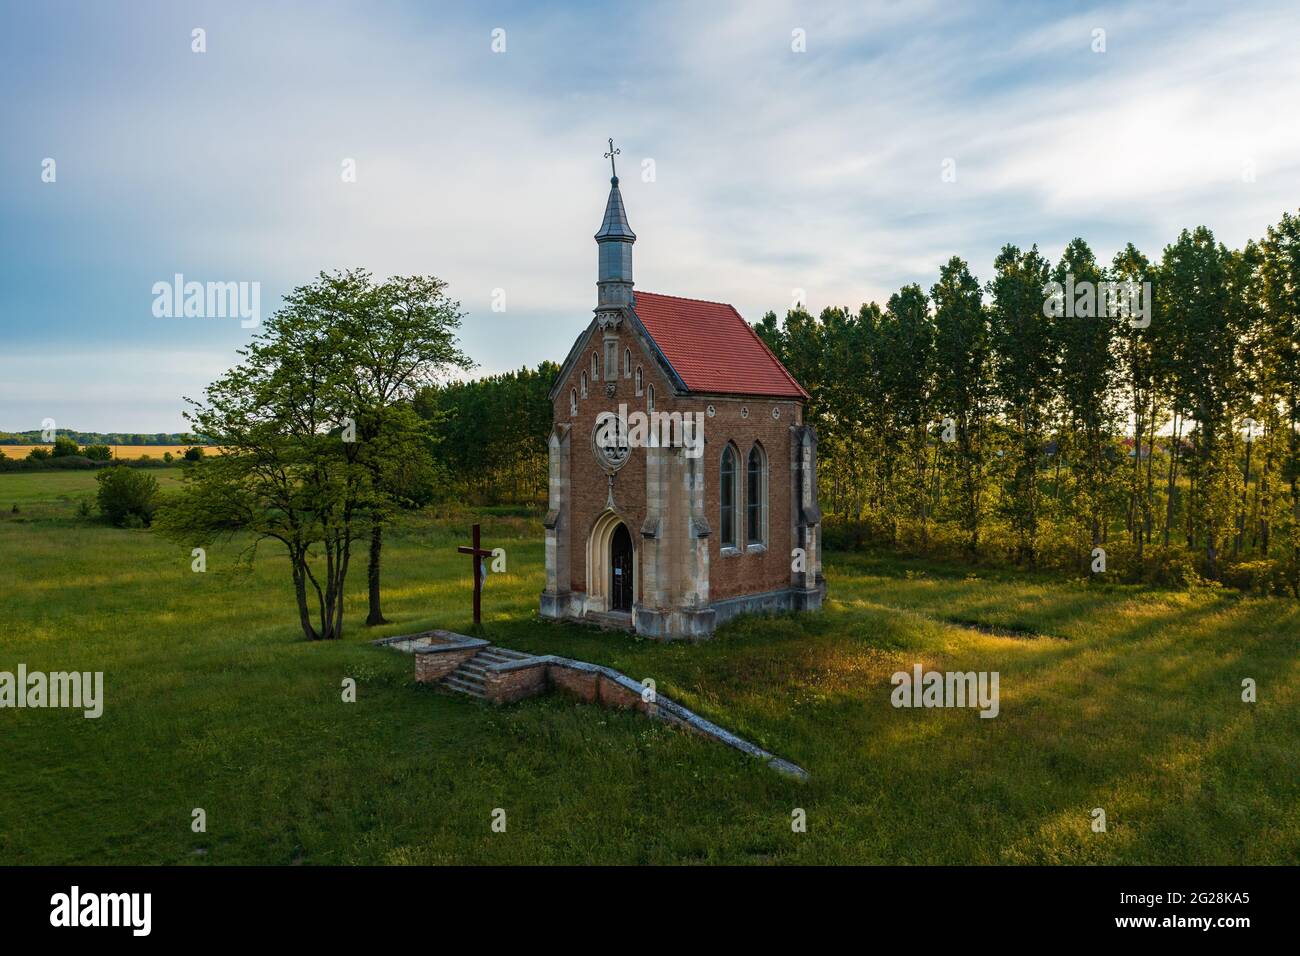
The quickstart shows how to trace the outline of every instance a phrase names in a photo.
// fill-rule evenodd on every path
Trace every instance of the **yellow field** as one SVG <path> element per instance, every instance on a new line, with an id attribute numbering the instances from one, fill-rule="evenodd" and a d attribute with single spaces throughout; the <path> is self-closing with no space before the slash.
<path id="1" fill-rule="evenodd" d="M 161 459 L 166 452 L 170 452 L 174 457 L 179 458 L 183 456 L 189 445 L 110 445 L 114 458 L 133 459 L 148 456 L 152 458 Z M 52 444 L 47 445 L 0 445 L 0 450 L 8 457 L 12 459 L 26 458 L 33 447 L 53 448 Z M 204 454 L 216 454 L 221 451 L 217 446 L 204 446 Z"/>

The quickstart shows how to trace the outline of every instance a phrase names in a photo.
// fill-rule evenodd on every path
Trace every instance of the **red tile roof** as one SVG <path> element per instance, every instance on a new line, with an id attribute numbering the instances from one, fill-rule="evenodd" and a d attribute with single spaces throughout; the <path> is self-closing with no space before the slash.
<path id="1" fill-rule="evenodd" d="M 636 291 L 634 295 L 634 312 L 674 369 L 692 392 L 773 396 L 808 400 L 808 395 L 784 367 L 749 324 L 728 304 Z"/>

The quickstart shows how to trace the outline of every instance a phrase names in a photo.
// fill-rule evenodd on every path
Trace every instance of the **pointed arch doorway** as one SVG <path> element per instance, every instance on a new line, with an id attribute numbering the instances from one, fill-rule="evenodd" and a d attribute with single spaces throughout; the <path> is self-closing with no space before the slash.
<path id="1" fill-rule="evenodd" d="M 608 510 L 594 524 L 587 544 L 588 592 L 588 609 L 595 612 L 615 612 L 630 615 L 636 600 L 637 586 L 637 573 L 634 541 L 628 527 L 617 513 Z"/>
<path id="2" fill-rule="evenodd" d="M 610 567 L 611 571 L 610 594 L 610 610 L 631 613 L 633 601 L 634 554 L 630 535 L 625 524 L 620 522 L 614 530 L 610 541 Z"/>

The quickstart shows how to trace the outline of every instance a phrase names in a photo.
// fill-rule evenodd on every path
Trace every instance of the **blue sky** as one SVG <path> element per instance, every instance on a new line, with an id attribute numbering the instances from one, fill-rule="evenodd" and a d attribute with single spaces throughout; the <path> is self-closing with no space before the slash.
<path id="1" fill-rule="evenodd" d="M 615 137 L 641 289 L 732 302 L 749 320 L 789 307 L 799 289 L 811 309 L 880 300 L 910 281 L 928 287 L 949 255 L 963 255 L 983 281 L 1002 243 L 1037 244 L 1053 257 L 1077 234 L 1106 259 L 1129 240 L 1154 257 L 1184 226 L 1207 225 L 1236 247 L 1300 204 L 1300 20 L 1290 3 L 1104 5 L 1020 3 L 411 3 L 1 3 L 0 21 L 0 431 L 37 428 L 44 417 L 76 430 L 180 431 L 183 395 L 198 396 L 251 333 L 232 318 L 155 318 L 151 286 L 182 272 L 188 280 L 260 282 L 264 316 L 286 290 L 325 269 L 365 266 L 378 274 L 432 273 L 445 279 L 468 313 L 461 340 L 483 373 L 563 358 L 595 303 L 596 232 L 607 190 L 606 137 Z M 206 53 L 191 52 L 193 28 L 206 30 Z M 56 160 L 56 182 L 41 181 L 43 159 Z M 492 31 L 505 30 L 505 53 L 492 52 Z M 505 312 L 490 309 L 494 289 L 505 290 Z M 341 177 L 344 159 L 356 161 L 356 182 Z M 792 50 L 793 30 L 806 36 L 806 53 Z M 1094 30 L 1105 30 L 1105 52 L 1094 52 Z M 943 181 L 944 160 L 953 160 L 956 181 Z"/>

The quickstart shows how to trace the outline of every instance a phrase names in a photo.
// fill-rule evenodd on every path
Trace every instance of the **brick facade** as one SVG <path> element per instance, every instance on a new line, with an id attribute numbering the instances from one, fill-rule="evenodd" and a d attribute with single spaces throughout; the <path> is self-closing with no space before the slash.
<path id="1" fill-rule="evenodd" d="M 798 608 L 820 605 L 820 595 L 793 600 L 790 590 L 819 590 L 817 541 L 799 541 L 797 457 L 804 421 L 801 401 L 764 396 L 698 395 L 676 389 L 631 321 L 604 331 L 593 322 L 569 367 L 554 388 L 553 412 L 560 439 L 553 433 L 551 511 L 547 538 L 548 588 L 552 594 L 550 614 L 543 596 L 545 616 L 577 618 L 608 609 L 598 600 L 591 600 L 589 570 L 604 574 L 604 554 L 597 555 L 598 569 L 589 569 L 589 544 L 599 522 L 613 512 L 631 532 L 635 557 L 635 600 L 638 606 L 661 611 L 681 603 L 685 592 L 704 593 L 701 609 L 727 601 L 743 612 L 749 596 L 768 595 L 766 604 L 751 609 Z M 647 411 L 652 388 L 655 412 L 704 415 L 704 453 L 693 465 L 681 449 L 634 447 L 616 472 L 601 466 L 592 441 L 602 412 Z M 764 527 L 760 542 L 746 540 L 746 463 L 751 449 L 757 442 L 765 459 Z M 737 468 L 736 548 L 722 548 L 721 457 L 728 444 L 735 448 Z M 792 548 L 803 546 L 814 569 L 808 584 L 799 588 L 792 576 Z M 703 523 L 693 528 L 687 481 L 692 468 L 699 478 Z M 670 626 L 661 637 L 706 636 L 716 624 L 716 614 L 695 634 Z M 614 376 L 608 375 L 606 359 L 615 355 Z M 598 375 L 592 375 L 593 355 Z"/>
<path id="2" fill-rule="evenodd" d="M 803 419 L 805 393 L 733 308 L 722 304 L 632 291 L 632 245 L 637 239 L 628 225 L 618 182 L 614 176 L 600 231 L 596 315 L 573 347 L 551 392 L 555 425 L 550 438 L 549 504 L 546 519 L 546 584 L 539 603 L 542 617 L 593 621 L 663 639 L 707 637 L 719 623 L 739 612 L 820 608 L 824 586 L 820 577 L 819 514 L 816 501 L 816 438 Z M 702 423 L 703 449 L 664 444 L 632 442 L 625 455 L 597 454 L 595 435 L 603 415 L 622 411 L 685 418 Z M 753 541 L 747 539 L 747 461 L 754 448 L 762 451 L 761 528 Z M 728 445 L 735 449 L 734 540 L 723 542 L 722 459 Z M 626 551 L 616 547 L 623 525 L 632 541 L 631 611 L 623 609 Z"/>

